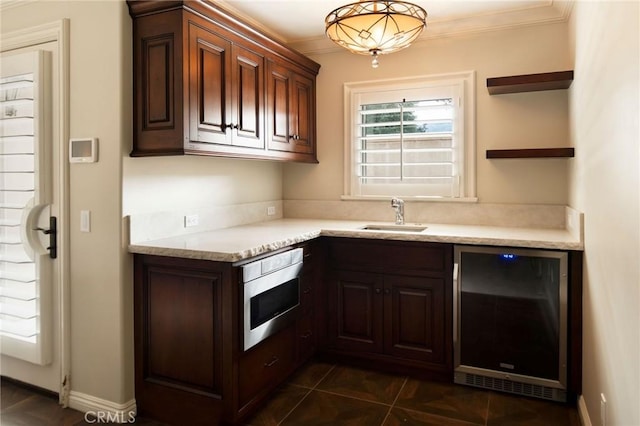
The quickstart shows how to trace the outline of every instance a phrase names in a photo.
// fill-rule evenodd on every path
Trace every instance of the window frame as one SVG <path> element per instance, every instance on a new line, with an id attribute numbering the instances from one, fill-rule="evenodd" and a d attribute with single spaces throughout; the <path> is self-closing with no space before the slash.
<path id="1" fill-rule="evenodd" d="M 462 71 L 462 72 L 370 81 L 344 83 L 344 194 L 340 199 L 347 200 L 385 200 L 395 195 L 401 195 L 405 200 L 459 202 L 477 202 L 476 191 L 476 171 L 475 167 L 476 157 L 475 128 L 475 71 Z M 380 92 L 399 91 L 421 88 L 430 89 L 448 85 L 457 86 L 460 96 L 459 110 L 462 115 L 461 122 L 463 126 L 461 161 L 459 163 L 461 170 L 458 195 L 454 197 L 423 195 L 407 195 L 406 190 L 402 191 L 399 185 L 399 194 L 377 195 L 361 195 L 358 179 L 357 148 L 356 140 L 359 134 L 359 105 L 357 101 L 361 94 Z"/>

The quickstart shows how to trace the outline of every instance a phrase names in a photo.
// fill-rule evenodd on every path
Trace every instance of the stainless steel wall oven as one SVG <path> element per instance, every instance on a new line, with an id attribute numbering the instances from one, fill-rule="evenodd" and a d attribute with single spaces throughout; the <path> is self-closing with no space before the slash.
<path id="1" fill-rule="evenodd" d="M 245 264 L 241 267 L 242 273 L 243 327 L 243 350 L 247 350 L 281 329 L 295 320 L 300 300 L 300 274 L 303 264 L 303 248 L 296 248 Z"/>
<path id="2" fill-rule="evenodd" d="M 463 384 L 557 401 L 567 401 L 567 279 L 568 253 L 559 251 L 475 246 L 455 246 L 454 258 L 454 382 Z"/>

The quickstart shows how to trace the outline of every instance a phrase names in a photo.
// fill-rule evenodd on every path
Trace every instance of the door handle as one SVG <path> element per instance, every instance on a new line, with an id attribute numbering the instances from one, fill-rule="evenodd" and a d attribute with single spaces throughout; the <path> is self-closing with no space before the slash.
<path id="1" fill-rule="evenodd" d="M 49 247 L 47 247 L 48 252 L 51 259 L 57 259 L 57 218 L 52 216 L 49 219 L 49 229 L 38 227 L 32 229 L 36 231 L 40 231 L 44 234 L 49 236 Z"/>

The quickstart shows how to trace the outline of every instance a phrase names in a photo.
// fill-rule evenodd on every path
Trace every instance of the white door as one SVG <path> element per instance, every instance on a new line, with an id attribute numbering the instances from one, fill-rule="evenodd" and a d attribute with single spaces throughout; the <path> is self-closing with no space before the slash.
<path id="1" fill-rule="evenodd" d="M 54 41 L 3 51 L 0 63 L 0 347 L 0 374 L 27 383 L 59 393 L 62 403 L 66 400 L 64 380 L 67 376 L 65 361 L 65 296 L 63 259 L 65 251 L 60 249 L 65 243 L 65 211 L 63 199 L 67 163 L 63 161 L 60 126 L 66 115 L 59 108 L 62 92 L 59 82 L 60 66 L 59 42 Z"/>

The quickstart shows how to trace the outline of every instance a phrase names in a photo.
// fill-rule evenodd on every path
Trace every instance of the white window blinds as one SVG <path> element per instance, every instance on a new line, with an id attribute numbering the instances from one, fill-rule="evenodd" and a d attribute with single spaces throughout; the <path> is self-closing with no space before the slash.
<path id="1" fill-rule="evenodd" d="M 468 172 L 465 162 L 466 148 L 473 148 L 472 141 L 465 141 L 465 128 L 469 123 L 465 118 L 465 96 L 471 89 L 465 89 L 472 77 L 472 73 L 466 73 L 459 78 L 417 77 L 406 81 L 400 80 L 349 84 L 345 85 L 345 99 L 351 112 L 347 118 L 350 122 L 348 137 L 350 149 L 347 156 L 350 160 L 349 183 L 346 187 L 346 195 L 358 197 L 378 197 L 399 196 L 419 198 L 452 198 L 467 197 L 473 192 L 465 189 Z"/>
<path id="2" fill-rule="evenodd" d="M 452 98 L 445 98 L 360 105 L 360 128 L 358 140 L 358 173 L 362 187 L 382 186 L 386 187 L 397 184 L 412 186 L 415 192 L 430 195 L 451 196 L 457 183 L 456 156 L 454 142 L 454 111 Z"/>
<path id="3" fill-rule="evenodd" d="M 47 209 L 49 194 L 45 162 L 44 133 L 44 84 L 43 80 L 44 64 L 44 52 L 40 51 L 3 57 L 2 72 L 0 79 L 0 337 L 0 353 L 40 364 L 46 364 L 50 358 L 49 336 L 51 307 L 51 264 L 33 228 L 37 226 L 37 217 Z"/>

